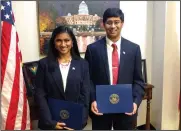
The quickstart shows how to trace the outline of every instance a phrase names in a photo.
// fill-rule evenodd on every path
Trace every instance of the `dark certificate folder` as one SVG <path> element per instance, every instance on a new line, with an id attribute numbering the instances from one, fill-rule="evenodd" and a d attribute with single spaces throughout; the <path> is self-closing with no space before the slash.
<path id="1" fill-rule="evenodd" d="M 100 113 L 124 113 L 126 112 L 131 113 L 133 110 L 133 105 L 132 88 L 132 84 L 119 84 L 117 85 L 97 85 L 96 88 L 96 96 L 97 106 Z"/>
<path id="2" fill-rule="evenodd" d="M 80 130 L 81 130 L 83 125 L 83 105 L 82 105 L 75 103 L 52 98 L 48 98 L 48 103 L 49 107 L 52 117 L 52 119 L 60 122 L 63 122 L 67 125 L 65 126 L 73 129 Z"/>

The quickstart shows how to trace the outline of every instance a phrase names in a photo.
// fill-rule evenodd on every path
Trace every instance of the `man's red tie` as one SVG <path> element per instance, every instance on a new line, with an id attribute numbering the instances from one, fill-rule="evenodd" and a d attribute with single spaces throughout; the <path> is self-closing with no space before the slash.
<path id="1" fill-rule="evenodd" d="M 118 55 L 117 46 L 116 44 L 112 44 L 113 49 L 112 56 L 112 72 L 113 80 L 113 84 L 117 84 L 118 75 L 119 63 Z"/>

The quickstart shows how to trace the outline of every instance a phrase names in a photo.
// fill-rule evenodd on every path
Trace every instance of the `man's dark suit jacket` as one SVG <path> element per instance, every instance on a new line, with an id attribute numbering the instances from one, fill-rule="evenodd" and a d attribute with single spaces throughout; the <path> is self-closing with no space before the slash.
<path id="1" fill-rule="evenodd" d="M 141 102 L 145 92 L 144 87 L 144 82 L 142 76 L 142 75 L 141 54 L 139 45 L 136 44 L 122 37 L 121 40 L 120 61 L 118 76 L 118 80 L 117 84 L 133 84 L 133 99 L 135 103 L 139 106 Z M 109 69 L 107 52 L 106 41 L 106 37 L 103 37 L 103 38 L 88 46 L 86 51 L 85 58 L 88 62 L 89 64 L 90 74 L 90 78 L 92 82 L 93 85 L 91 91 L 91 102 L 95 100 L 96 100 L 95 89 L 95 85 L 109 85 L 110 83 Z"/>
<path id="2" fill-rule="evenodd" d="M 63 100 L 70 101 L 82 104 L 84 105 L 84 119 L 83 126 L 85 126 L 87 121 L 88 115 L 89 101 L 90 87 L 89 70 L 87 61 L 86 61 L 82 59 L 76 60 L 77 59 L 72 59 L 69 71 L 67 78 L 67 82 L 65 92 L 64 91 L 63 87 L 63 83 L 61 74 L 58 62 L 54 61 L 49 61 L 48 58 L 43 58 L 43 59 L 39 61 L 38 70 L 37 69 L 36 80 L 36 84 L 35 99 L 38 105 L 39 105 L 40 113 L 40 119 L 38 125 L 39 129 L 54 129 L 57 122 L 51 119 L 51 115 L 47 102 L 47 98 L 50 97 Z"/>

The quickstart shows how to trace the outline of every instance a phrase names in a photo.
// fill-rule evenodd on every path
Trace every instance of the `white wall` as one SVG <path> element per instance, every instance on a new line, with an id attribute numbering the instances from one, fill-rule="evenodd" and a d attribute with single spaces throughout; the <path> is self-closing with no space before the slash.
<path id="1" fill-rule="evenodd" d="M 125 17 L 124 24 L 122 31 L 122 36 L 134 42 L 139 45 L 140 45 L 142 57 L 142 59 L 146 59 L 146 44 L 147 46 L 146 36 L 148 23 L 147 20 L 147 7 L 148 9 L 147 3 L 148 5 L 147 1 L 120 1 L 120 8 L 123 12 Z M 138 111 L 138 118 L 137 125 L 141 125 L 145 124 L 146 120 L 146 100 L 144 100 L 140 106 L 139 110 Z"/>
<path id="2" fill-rule="evenodd" d="M 166 6 L 165 8 L 166 3 L 165 1 L 161 1 L 159 2 L 154 2 L 153 9 L 153 23 L 152 48 L 152 60 L 151 64 L 152 68 L 151 73 L 152 73 L 151 78 L 151 82 L 155 87 L 153 90 L 153 99 L 151 105 L 151 121 L 154 126 L 158 129 L 161 129 L 161 125 L 162 105 L 163 87 L 163 66 L 164 52 L 165 34 L 165 14 Z"/>
<path id="3" fill-rule="evenodd" d="M 153 5 L 153 30 L 152 41 L 153 41 L 152 45 L 151 72 L 151 83 L 156 87 L 153 91 L 153 98 L 151 106 L 151 123 L 158 129 L 165 130 L 163 129 L 173 130 L 177 130 L 178 128 L 178 117 L 179 119 L 178 110 L 178 96 L 180 88 L 180 56 L 179 49 L 180 43 L 177 37 L 176 32 L 176 25 L 177 21 L 176 14 L 176 2 L 172 1 L 173 2 L 159 1 L 155 1 Z M 178 18 L 180 19 L 180 15 Z"/>
<path id="4" fill-rule="evenodd" d="M 141 48 L 142 58 L 146 58 L 147 62 L 147 67 L 148 83 L 154 84 L 155 88 L 153 91 L 153 99 L 151 105 L 151 121 L 154 126 L 158 129 L 176 129 L 178 122 L 176 114 L 176 102 L 180 85 L 180 80 L 177 79 L 181 76 L 174 70 L 180 66 L 178 63 L 180 60 L 177 49 L 181 48 L 180 47 L 180 41 L 178 42 L 173 34 L 176 28 L 172 25 L 179 20 L 174 20 L 174 10 L 175 6 L 173 4 L 169 4 L 168 3 L 166 7 L 166 2 L 140 1 L 120 1 L 120 7 L 125 14 L 125 23 L 123 28 L 122 35 L 126 38 L 140 45 Z M 37 12 L 36 1 L 12 1 L 16 21 L 16 25 L 19 36 L 21 51 L 22 49 L 23 62 L 38 60 L 40 58 L 39 53 L 39 39 L 37 17 Z M 145 124 L 146 105 L 146 101 L 143 101 L 139 110 L 138 125 Z M 172 17 L 170 22 L 169 20 L 170 17 Z M 167 118 L 170 121 L 166 121 Z M 168 31 L 170 33 L 165 33 Z M 169 125 L 166 123 L 170 123 Z"/>
<path id="5" fill-rule="evenodd" d="M 168 129 L 169 130 L 173 129 L 177 130 L 178 128 L 179 120 L 178 101 L 179 94 L 180 88 L 180 51 L 178 47 L 179 45 L 180 47 L 180 40 L 178 37 L 177 32 L 179 35 L 180 29 L 179 25 L 177 25 L 177 22 L 179 18 L 180 17 L 176 16 L 176 11 L 180 12 L 181 11 L 177 10 L 176 5 L 180 5 L 180 2 L 168 1 L 166 7 L 167 11 L 166 12 L 166 21 L 165 40 L 164 57 L 164 61 L 163 86 L 163 90 L 162 105 L 163 103 L 162 110 L 162 118 L 161 129 L 164 130 Z"/>
<path id="6" fill-rule="evenodd" d="M 17 28 L 16 27 L 19 36 L 19 40 L 20 46 L 22 52 L 22 56 L 23 62 L 27 62 L 32 61 L 39 60 L 39 40 L 37 16 L 37 12 L 36 1 L 12 1 L 12 4 L 15 17 L 15 24 Z"/>
<path id="7" fill-rule="evenodd" d="M 145 48 L 146 46 L 146 36 L 147 18 L 147 1 L 120 1 L 120 10 L 121 8 L 125 16 L 125 18 L 124 25 L 122 31 L 122 36 L 140 45 L 142 56 L 143 59 L 146 58 Z"/>

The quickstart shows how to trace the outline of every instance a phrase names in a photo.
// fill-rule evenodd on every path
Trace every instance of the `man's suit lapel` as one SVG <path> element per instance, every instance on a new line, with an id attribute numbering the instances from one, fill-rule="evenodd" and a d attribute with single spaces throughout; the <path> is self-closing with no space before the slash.
<path id="1" fill-rule="evenodd" d="M 106 73 L 109 83 L 110 83 L 110 79 L 109 68 L 108 59 L 107 50 L 106 41 L 106 37 L 104 37 L 101 42 L 100 46 L 101 46 L 99 50 L 100 53 L 101 51 L 101 56 L 104 62 L 103 63 Z"/>
<path id="2" fill-rule="evenodd" d="M 121 74 L 123 72 L 124 60 L 126 56 L 126 43 L 124 38 L 122 36 L 121 38 L 121 42 L 120 55 L 120 62 L 119 66 L 118 79 L 118 84 L 120 81 L 120 76 L 124 76 Z"/>
<path id="3" fill-rule="evenodd" d="M 65 96 L 63 86 L 62 76 L 60 70 L 58 62 L 54 62 L 50 64 L 49 67 L 49 71 L 50 71 L 55 82 L 61 93 L 63 94 L 63 95 L 65 99 Z"/>

